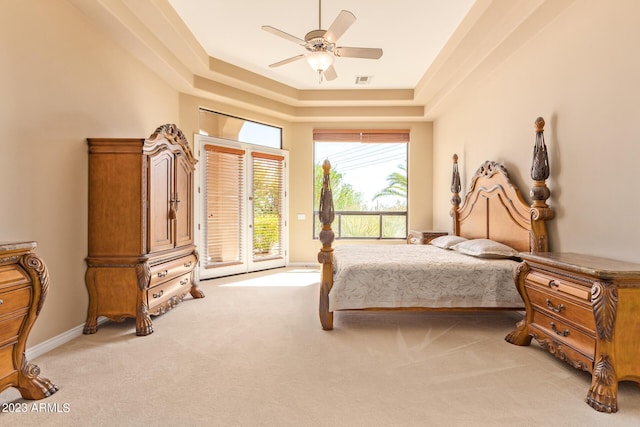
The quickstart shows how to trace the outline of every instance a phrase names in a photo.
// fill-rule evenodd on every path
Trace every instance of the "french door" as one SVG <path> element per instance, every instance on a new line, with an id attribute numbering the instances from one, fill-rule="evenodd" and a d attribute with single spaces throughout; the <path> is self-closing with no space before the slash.
<path id="1" fill-rule="evenodd" d="M 196 230 L 198 251 L 200 256 L 198 274 L 199 280 L 284 266 L 288 260 L 288 207 L 287 194 L 288 180 L 287 165 L 288 155 L 286 151 L 235 142 L 197 134 L 194 139 L 197 147 L 196 184 Z"/>

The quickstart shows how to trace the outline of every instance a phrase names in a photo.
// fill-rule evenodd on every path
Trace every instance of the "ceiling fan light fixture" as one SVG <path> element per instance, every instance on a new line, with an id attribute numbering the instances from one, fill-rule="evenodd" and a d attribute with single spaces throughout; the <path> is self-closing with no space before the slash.
<path id="1" fill-rule="evenodd" d="M 315 71 L 319 71 L 323 72 L 327 70 L 333 63 L 335 58 L 334 55 L 326 51 L 320 50 L 322 51 L 317 51 L 311 52 L 306 55 L 306 59 L 311 68 Z"/>

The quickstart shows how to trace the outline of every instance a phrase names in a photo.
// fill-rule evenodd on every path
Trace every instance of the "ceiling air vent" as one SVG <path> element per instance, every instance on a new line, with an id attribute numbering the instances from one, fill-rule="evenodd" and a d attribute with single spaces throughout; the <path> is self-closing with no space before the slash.
<path id="1" fill-rule="evenodd" d="M 370 84 L 371 80 L 372 80 L 372 76 L 356 76 L 355 83 L 355 84 L 359 85 L 363 85 Z"/>

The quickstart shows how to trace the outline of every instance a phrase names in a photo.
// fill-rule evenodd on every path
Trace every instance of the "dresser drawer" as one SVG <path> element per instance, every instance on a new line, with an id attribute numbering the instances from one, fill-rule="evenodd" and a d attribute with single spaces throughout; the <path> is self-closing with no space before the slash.
<path id="1" fill-rule="evenodd" d="M 569 295 L 584 301 L 591 302 L 591 289 L 590 285 L 583 284 L 569 279 L 556 277 L 535 271 L 527 275 L 526 281 L 530 283 L 536 284 L 548 290 L 562 294 Z"/>
<path id="2" fill-rule="evenodd" d="M 525 287 L 531 303 L 534 306 L 540 311 L 546 312 L 550 315 L 566 321 L 581 325 L 595 335 L 595 321 L 591 305 L 585 301 L 557 292 L 550 291 L 535 284 L 530 283 L 526 283 Z"/>
<path id="3" fill-rule="evenodd" d="M 154 312 L 155 308 L 160 306 L 167 302 L 173 297 L 177 295 L 181 297 L 185 295 L 190 290 L 191 284 L 191 273 L 187 273 L 177 277 L 147 290 L 147 303 L 150 314 L 159 314 L 163 311 L 158 312 Z M 171 303 L 170 308 L 173 306 Z"/>
<path id="4" fill-rule="evenodd" d="M 19 332 L 22 325 L 23 321 L 26 316 L 26 312 L 22 314 L 19 314 L 0 321 L 0 346 L 12 341 L 17 341 Z"/>
<path id="5" fill-rule="evenodd" d="M 596 342 L 595 337 L 586 331 L 580 329 L 559 318 L 548 314 L 534 307 L 533 310 L 533 325 L 543 330 L 547 336 L 562 343 L 573 348 L 589 358 L 592 362 L 594 360 L 595 346 Z"/>
<path id="6" fill-rule="evenodd" d="M 196 258 L 193 254 L 180 258 L 156 265 L 151 267 L 151 272 L 150 287 L 153 287 L 168 280 L 186 273 L 190 273 L 195 268 Z"/>
<path id="7" fill-rule="evenodd" d="M 6 314 L 22 309 L 28 309 L 31 302 L 31 286 L 22 288 L 6 292 L 0 292 L 0 317 Z"/>
<path id="8" fill-rule="evenodd" d="M 6 266 L 0 266 L 0 292 L 4 289 L 18 285 L 19 285 L 31 282 L 29 278 L 24 271 L 14 265 L 10 265 Z"/>

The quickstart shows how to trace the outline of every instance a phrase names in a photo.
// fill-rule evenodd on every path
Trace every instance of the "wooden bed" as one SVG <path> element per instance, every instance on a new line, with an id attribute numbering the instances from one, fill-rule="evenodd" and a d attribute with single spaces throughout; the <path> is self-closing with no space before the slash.
<path id="1" fill-rule="evenodd" d="M 550 194 L 545 182 L 549 175 L 548 159 L 543 135 L 544 119 L 538 118 L 535 123 L 536 136 L 531 173 L 533 183 L 530 193 L 532 204 L 526 203 L 516 185 L 511 181 L 507 169 L 501 164 L 491 161 L 484 162 L 474 174 L 463 203 L 460 197 L 460 180 L 456 155 L 453 156 L 452 191 L 452 203 L 453 235 L 460 236 L 470 239 L 488 239 L 505 244 L 519 252 L 548 252 L 549 246 L 545 221 L 553 218 L 553 210 L 545 203 Z M 324 174 L 320 200 L 319 213 L 322 229 L 318 235 L 322 246 L 317 259 L 322 265 L 319 311 L 321 326 L 326 330 L 333 330 L 333 311 L 350 310 L 439 310 L 443 311 L 462 310 L 524 310 L 524 305 L 520 299 L 515 303 L 500 303 L 493 305 L 471 300 L 464 300 L 464 296 L 451 294 L 449 299 L 431 300 L 428 304 L 402 303 L 377 306 L 335 304 L 340 307 L 334 310 L 329 300 L 335 301 L 337 297 L 332 292 L 337 263 L 346 264 L 357 262 L 349 259 L 349 253 L 362 255 L 375 252 L 370 245 L 341 246 L 339 263 L 333 256 L 337 254 L 332 247 L 334 236 L 331 226 L 334 218 L 334 213 L 329 176 L 331 165 L 327 159 L 323 165 Z M 378 286 L 393 287 L 395 269 L 402 268 L 402 260 L 421 255 L 414 253 L 445 249 L 427 248 L 421 245 L 376 246 L 387 251 L 380 260 L 371 258 L 356 267 L 360 270 L 388 267 L 394 271 L 386 275 L 386 282 Z M 450 263 L 459 271 L 468 268 L 457 263 L 458 259 Z M 440 283 L 438 289 L 440 294 L 449 287 Z M 509 266 L 509 285 L 515 287 L 512 281 L 512 270 Z M 400 255 L 391 261 L 394 246 Z M 451 252 L 452 256 L 474 258 L 469 256 Z M 470 272 L 481 261 L 475 260 L 476 265 L 469 267 Z M 483 260 L 489 263 L 498 263 L 494 260 Z M 378 271 L 374 276 L 385 276 Z M 442 258 L 444 253 L 438 253 L 437 257 Z M 424 265 L 431 264 L 429 257 Z"/>

